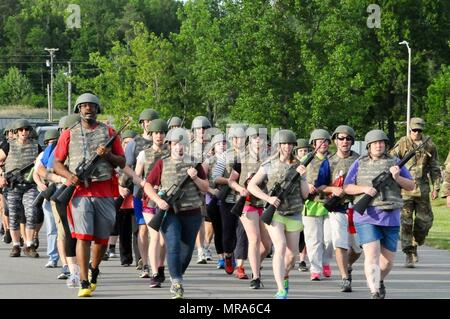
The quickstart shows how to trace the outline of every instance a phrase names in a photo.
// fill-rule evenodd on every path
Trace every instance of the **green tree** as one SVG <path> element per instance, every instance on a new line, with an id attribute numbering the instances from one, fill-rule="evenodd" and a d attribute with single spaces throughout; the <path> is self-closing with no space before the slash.
<path id="1" fill-rule="evenodd" d="M 2 79 L 0 83 L 0 104 L 6 105 L 9 104 L 23 104 L 27 102 L 30 97 L 32 92 L 31 85 L 27 77 L 21 74 L 19 68 L 11 67 L 8 72 Z"/>

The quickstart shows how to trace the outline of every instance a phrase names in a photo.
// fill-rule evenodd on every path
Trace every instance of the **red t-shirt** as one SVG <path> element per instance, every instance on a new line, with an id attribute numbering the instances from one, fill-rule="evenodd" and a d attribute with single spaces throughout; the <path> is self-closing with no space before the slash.
<path id="1" fill-rule="evenodd" d="M 115 197 L 119 196 L 118 187 L 118 180 L 117 175 L 113 173 L 113 177 L 109 180 L 97 182 L 91 182 L 88 188 L 86 188 L 83 182 L 77 185 L 74 196 L 97 197 Z M 66 130 L 59 137 L 57 146 L 56 146 L 54 155 L 59 161 L 64 162 L 68 155 L 68 151 L 70 140 L 70 130 Z M 117 137 L 114 141 L 111 148 L 111 152 L 115 155 L 121 156 L 125 156 L 124 151 L 121 145 L 120 137 Z M 114 134 L 114 130 L 108 126 L 109 137 Z"/>

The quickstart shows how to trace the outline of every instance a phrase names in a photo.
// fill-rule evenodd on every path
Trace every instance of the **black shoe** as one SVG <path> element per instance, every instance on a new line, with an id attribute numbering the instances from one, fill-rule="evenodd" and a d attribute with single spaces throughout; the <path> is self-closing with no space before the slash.
<path id="1" fill-rule="evenodd" d="M 351 266 L 349 266 L 348 269 L 348 279 L 351 283 L 352 281 L 352 272 L 353 270 Z"/>
<path id="2" fill-rule="evenodd" d="M 108 261 L 109 260 L 109 256 L 107 251 L 102 257 L 102 261 Z"/>
<path id="3" fill-rule="evenodd" d="M 371 293 L 371 299 L 382 299 L 379 292 L 374 292 L 376 293 Z"/>
<path id="4" fill-rule="evenodd" d="M 39 239 L 37 236 L 33 238 L 33 244 L 35 248 L 36 249 L 40 248 L 39 247 L 40 242 L 39 244 Z"/>
<path id="5" fill-rule="evenodd" d="M 345 278 L 343 279 L 342 280 L 341 292 L 352 292 L 351 283 L 351 281 L 349 279 Z"/>
<path id="6" fill-rule="evenodd" d="M 8 228 L 5 232 L 4 236 L 3 237 L 3 242 L 7 244 L 10 244 L 12 242 L 12 238 L 10 232 L 10 231 Z"/>
<path id="7" fill-rule="evenodd" d="M 156 274 L 153 274 L 150 280 L 150 288 L 161 288 L 161 284 L 158 277 L 160 275 Z"/>
<path id="8" fill-rule="evenodd" d="M 386 289 L 384 283 L 384 281 L 380 281 L 380 286 L 379 291 L 380 299 L 385 299 L 386 293 Z"/>
<path id="9" fill-rule="evenodd" d="M 165 279 L 165 275 L 164 273 L 165 267 L 163 266 L 159 267 L 158 268 L 158 272 L 157 276 L 158 275 L 157 279 L 161 284 L 164 283 Z"/>
<path id="10" fill-rule="evenodd" d="M 255 278 L 257 279 L 252 279 L 250 283 L 250 288 L 253 289 L 259 289 L 264 286 L 263 285 L 261 281 L 260 282 L 260 278 Z"/>
<path id="11" fill-rule="evenodd" d="M 90 282 L 91 284 L 95 284 L 97 283 L 97 279 L 100 273 L 99 268 L 94 269 L 91 263 L 89 263 L 89 276 Z"/>
<path id="12" fill-rule="evenodd" d="M 305 272 L 309 270 L 309 268 L 307 266 L 305 261 L 301 261 L 300 263 L 299 261 L 299 265 L 298 270 L 302 272 Z"/>

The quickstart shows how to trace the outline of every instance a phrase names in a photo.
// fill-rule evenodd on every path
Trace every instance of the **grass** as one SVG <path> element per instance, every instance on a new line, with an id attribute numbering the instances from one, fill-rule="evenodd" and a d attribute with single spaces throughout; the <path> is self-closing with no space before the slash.
<path id="1" fill-rule="evenodd" d="M 446 204 L 445 199 L 439 199 L 432 202 L 432 207 L 434 215 L 434 221 L 426 240 L 426 244 L 433 247 L 450 251 L 450 208 L 447 208 Z"/>
<path id="2" fill-rule="evenodd" d="M 46 119 L 48 116 L 48 112 L 47 108 L 32 108 L 27 106 L 13 105 L 5 106 L 7 105 L 0 105 L 0 118 L 6 118 L 10 117 L 15 118 L 41 118 Z M 67 113 L 67 111 L 57 110 L 53 110 L 53 118 L 58 119 Z"/>

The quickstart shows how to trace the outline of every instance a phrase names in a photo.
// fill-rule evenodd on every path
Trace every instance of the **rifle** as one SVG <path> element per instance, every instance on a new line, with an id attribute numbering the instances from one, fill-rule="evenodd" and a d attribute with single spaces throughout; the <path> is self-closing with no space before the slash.
<path id="1" fill-rule="evenodd" d="M 333 195 L 324 203 L 324 207 L 330 212 L 334 211 L 341 203 L 342 197 L 334 195 Z M 332 186 L 338 187 L 342 188 L 344 180 L 342 171 L 340 171 L 340 173 L 336 180 L 333 182 Z"/>
<path id="2" fill-rule="evenodd" d="M 33 167 L 36 163 L 32 162 L 19 169 L 17 168 L 10 171 L 6 173 L 4 177 L 6 180 L 10 188 L 13 188 L 16 183 L 21 183 L 25 182 L 24 173 Z"/>
<path id="3" fill-rule="evenodd" d="M 251 197 L 252 196 L 240 196 L 233 207 L 232 208 L 230 212 L 238 217 L 241 217 L 243 209 L 247 200 L 250 201 Z M 255 174 L 256 173 L 253 173 L 247 178 L 244 184 L 244 187 L 247 188 L 248 184 Z"/>
<path id="4" fill-rule="evenodd" d="M 385 199 L 385 195 L 384 188 L 390 185 L 394 182 L 391 172 L 388 170 L 382 172 L 372 180 L 372 187 L 376 189 L 378 194 L 380 192 L 380 198 L 382 201 Z M 360 214 L 363 215 L 367 208 L 374 198 L 374 197 L 368 194 L 364 194 L 362 198 L 353 206 L 354 211 L 356 211 Z M 426 144 L 430 137 L 428 137 L 423 143 L 409 152 L 403 157 L 398 165 L 401 169 L 416 153 L 419 150 Z"/>
<path id="5" fill-rule="evenodd" d="M 167 202 L 169 206 L 173 209 L 175 213 L 178 213 L 178 208 L 177 210 L 176 202 L 182 198 L 184 194 L 183 189 L 187 183 L 192 179 L 187 173 L 186 174 L 179 183 L 178 185 L 174 184 L 170 187 L 166 193 L 160 193 L 158 194 L 163 200 Z M 168 210 L 162 210 L 157 208 L 155 214 L 148 224 L 152 228 L 156 231 L 159 231 L 165 216 Z M 202 163 L 198 163 L 195 168 L 198 169 L 201 164 Z"/>
<path id="6" fill-rule="evenodd" d="M 292 191 L 295 185 L 299 181 L 300 175 L 297 171 L 292 178 L 288 181 L 284 180 L 282 184 L 278 182 L 274 184 L 268 195 L 271 197 L 277 197 L 282 202 L 286 196 Z M 270 204 L 267 202 L 264 207 L 263 213 L 261 217 L 261 220 L 268 225 L 270 225 L 274 214 L 276 210 L 275 206 Z M 306 157 L 300 164 L 306 167 L 309 165 L 314 158 L 317 151 L 322 145 L 326 141 L 324 140 L 314 151 L 307 154 Z"/>
<path id="7" fill-rule="evenodd" d="M 36 198 L 34 200 L 32 204 L 32 207 L 41 207 L 45 199 L 48 200 L 50 200 L 50 198 L 52 195 L 56 190 L 56 184 L 51 182 L 45 190 L 40 192 Z"/>
<path id="8" fill-rule="evenodd" d="M 96 153 L 87 161 L 85 159 L 75 168 L 75 173 L 79 180 L 83 180 L 87 186 L 88 180 L 94 169 L 97 162 L 100 160 L 101 156 Z M 71 199 L 77 185 L 72 185 L 68 186 L 63 184 L 62 187 L 50 198 L 53 200 L 62 204 L 66 204 L 66 206 Z M 105 146 L 106 148 L 111 146 L 115 139 L 125 128 L 130 123 L 131 119 L 128 119 L 122 127 L 106 142 Z"/>

